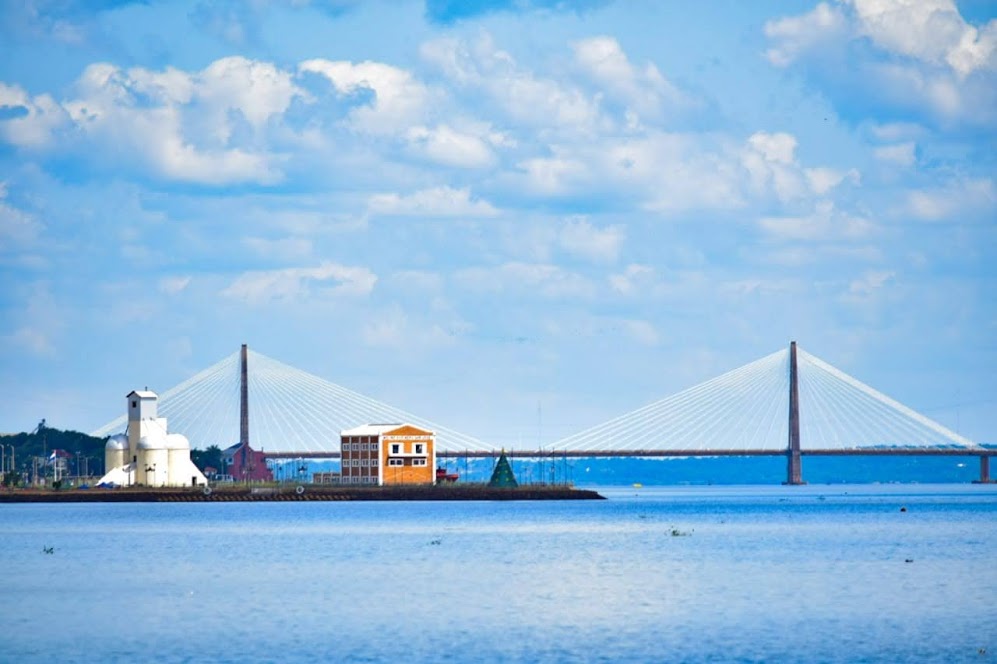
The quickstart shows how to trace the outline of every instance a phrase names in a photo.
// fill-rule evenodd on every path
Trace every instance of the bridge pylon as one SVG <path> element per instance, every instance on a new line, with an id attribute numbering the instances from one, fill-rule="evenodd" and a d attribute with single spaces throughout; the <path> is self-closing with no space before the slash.
<path id="1" fill-rule="evenodd" d="M 788 423 L 787 474 L 786 485 L 803 485 L 807 483 L 802 480 L 802 467 L 801 458 L 800 435 L 799 386 L 798 378 L 797 349 L 796 341 L 792 341 L 790 345 L 789 364 L 789 398 Z"/>

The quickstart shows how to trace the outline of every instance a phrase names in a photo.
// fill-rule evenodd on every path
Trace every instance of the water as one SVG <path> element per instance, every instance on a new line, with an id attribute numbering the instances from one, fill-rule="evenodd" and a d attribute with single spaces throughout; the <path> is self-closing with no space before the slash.
<path id="1" fill-rule="evenodd" d="M 608 501 L 508 503 L 275 503 L 2 505 L 0 511 L 0 662 L 127 662 L 511 662 L 981 662 L 997 660 L 997 490 L 990 486 L 719 487 L 605 490 Z"/>

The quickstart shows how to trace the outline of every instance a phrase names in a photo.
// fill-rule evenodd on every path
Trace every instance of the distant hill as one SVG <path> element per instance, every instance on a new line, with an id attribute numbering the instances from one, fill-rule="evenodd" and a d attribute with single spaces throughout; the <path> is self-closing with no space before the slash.
<path id="1" fill-rule="evenodd" d="M 95 476 L 102 476 L 104 468 L 104 449 L 107 438 L 98 438 L 79 432 L 41 426 L 33 433 L 24 432 L 0 437 L 0 444 L 14 446 L 14 461 L 18 471 L 30 473 L 36 465 L 35 458 L 48 460 L 56 450 L 63 452 L 67 471 L 74 475 L 78 473 L 76 467 L 78 459 L 81 472 L 86 471 Z M 8 469 L 10 462 L 10 449 L 4 449 L 5 458 L 4 467 Z"/>

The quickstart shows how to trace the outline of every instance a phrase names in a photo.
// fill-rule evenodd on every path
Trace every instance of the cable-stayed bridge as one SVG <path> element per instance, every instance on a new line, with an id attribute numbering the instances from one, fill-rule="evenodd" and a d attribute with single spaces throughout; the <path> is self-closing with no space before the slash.
<path id="1" fill-rule="evenodd" d="M 196 449 L 216 445 L 223 449 L 237 442 L 251 442 L 254 449 L 266 452 L 269 457 L 339 458 L 341 431 L 363 424 L 405 422 L 434 430 L 437 448 L 445 451 L 490 452 L 494 448 L 477 439 L 348 389 L 250 350 L 244 345 L 242 349 L 159 395 L 158 414 L 168 420 L 170 430 L 184 434 Z M 127 416 L 121 416 L 90 434 L 100 437 L 125 431 Z"/>
<path id="2" fill-rule="evenodd" d="M 995 453 L 925 417 L 797 347 L 794 341 L 790 347 L 596 426 L 555 441 L 544 450 L 514 449 L 504 451 L 514 457 L 589 457 L 786 456 L 788 484 L 802 484 L 801 456 L 810 455 L 943 455 L 980 457 L 980 481 L 989 481 L 989 458 Z M 447 428 L 244 348 L 160 395 L 159 414 L 169 420 L 170 429 L 185 434 L 195 448 L 217 445 L 224 448 L 235 442 L 249 443 L 252 422 L 252 446 L 273 458 L 338 458 L 340 431 L 366 423 L 409 422 L 435 431 L 438 457 L 492 457 L 501 452 L 492 444 Z M 92 433 L 98 437 L 121 431 L 126 427 L 123 415 Z"/>

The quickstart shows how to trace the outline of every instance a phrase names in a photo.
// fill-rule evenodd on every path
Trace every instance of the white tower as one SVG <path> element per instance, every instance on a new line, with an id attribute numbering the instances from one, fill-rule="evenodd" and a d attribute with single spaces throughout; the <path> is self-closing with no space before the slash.
<path id="1" fill-rule="evenodd" d="M 127 428 L 130 451 L 134 455 L 138 441 L 145 434 L 143 422 L 146 426 L 157 419 L 158 395 L 150 391 L 135 391 L 127 394 L 128 406 L 128 424 Z M 161 427 L 165 431 L 166 427 L 164 420 Z"/>

